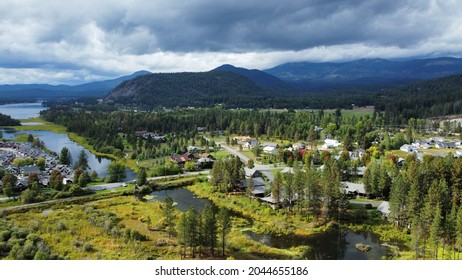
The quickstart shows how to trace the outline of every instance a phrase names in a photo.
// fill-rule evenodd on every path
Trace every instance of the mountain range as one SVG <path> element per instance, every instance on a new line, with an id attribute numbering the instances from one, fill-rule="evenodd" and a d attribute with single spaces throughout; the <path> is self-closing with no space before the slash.
<path id="1" fill-rule="evenodd" d="M 93 82 L 76 85 L 60 85 L 38 84 L 24 84 L 4 85 L 0 85 L 0 98 L 4 98 L 8 99 L 20 97 L 24 99 L 31 98 L 41 99 L 56 98 L 70 98 L 93 97 L 101 98 L 105 96 L 123 81 L 132 79 L 141 75 L 151 74 L 150 72 L 142 70 L 129 75 L 120 77 L 113 79 Z"/>
<path id="2" fill-rule="evenodd" d="M 347 62 L 333 63 L 316 63 L 306 62 L 286 63 L 263 71 L 278 78 L 292 86 L 307 91 L 312 91 L 339 88 L 347 86 L 384 86 L 410 84 L 410 82 L 437 78 L 462 73 L 462 59 L 449 57 L 441 57 L 439 58 L 417 59 L 397 61 L 381 59 L 377 58 L 373 59 L 364 59 Z"/>
<path id="3" fill-rule="evenodd" d="M 303 95 L 312 93 L 359 92 L 369 93 L 399 85 L 407 85 L 415 81 L 420 81 L 462 73 L 462 59 L 449 57 L 438 58 L 398 60 L 372 59 L 364 59 L 346 62 L 324 62 L 320 63 L 304 62 L 285 63 L 269 69 L 263 70 L 241 68 L 226 64 L 207 72 L 185 73 L 163 73 L 153 74 L 147 71 L 141 71 L 115 79 L 82 84 L 73 86 L 65 85 L 30 84 L 22 85 L 0 85 L 0 98 L 36 98 L 40 99 L 53 98 L 104 97 L 108 101 L 118 103 L 119 97 L 126 103 L 132 100 L 146 104 L 142 100 L 150 95 L 159 95 L 163 98 L 184 97 L 182 104 L 191 102 L 191 99 L 201 100 L 209 98 L 218 102 L 233 99 L 237 96 L 252 95 L 255 99 L 273 97 L 279 95 Z M 162 100 L 154 96 L 151 100 Z M 234 73 L 232 75 L 222 73 Z"/>

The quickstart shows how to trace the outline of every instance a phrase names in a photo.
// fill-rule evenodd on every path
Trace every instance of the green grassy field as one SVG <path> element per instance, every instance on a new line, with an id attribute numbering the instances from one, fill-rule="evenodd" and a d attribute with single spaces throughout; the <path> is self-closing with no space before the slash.
<path id="1" fill-rule="evenodd" d="M 373 106 L 367 106 L 365 107 L 355 107 L 355 108 L 350 110 L 342 109 L 341 112 L 342 116 L 355 116 L 357 117 L 369 115 L 372 116 L 374 110 Z M 329 110 L 324 110 L 324 113 L 333 114 L 337 110 L 333 109 L 327 109 Z"/>

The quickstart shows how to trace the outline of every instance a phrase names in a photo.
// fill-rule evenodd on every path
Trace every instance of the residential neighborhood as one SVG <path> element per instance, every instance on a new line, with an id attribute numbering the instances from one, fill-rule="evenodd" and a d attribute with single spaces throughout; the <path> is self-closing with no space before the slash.
<path id="1" fill-rule="evenodd" d="M 48 153 L 28 142 L 8 142 L 0 141 L 0 167 L 11 174 L 16 177 L 15 191 L 22 191 L 28 187 L 28 178 L 30 174 L 37 174 L 41 185 L 46 187 L 49 183 L 50 177 L 52 170 L 58 170 L 63 178 L 63 183 L 71 182 L 73 181 L 74 171 L 72 167 L 65 165 L 59 163 L 58 156 Z M 40 167 L 32 163 L 41 158 L 44 158 L 44 165 Z M 3 183 L 0 177 L 0 191 L 2 188 Z M 27 165 L 23 165 L 20 161 L 30 163 Z M 22 165 L 17 164 L 18 162 Z"/>

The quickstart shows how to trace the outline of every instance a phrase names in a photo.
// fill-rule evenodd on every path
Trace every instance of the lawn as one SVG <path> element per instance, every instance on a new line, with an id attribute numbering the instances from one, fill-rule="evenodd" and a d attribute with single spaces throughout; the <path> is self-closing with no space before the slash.
<path id="1" fill-rule="evenodd" d="M 372 116 L 372 115 L 374 111 L 374 107 L 372 106 L 368 106 L 364 107 L 355 107 L 355 108 L 350 110 L 344 109 L 341 110 L 341 111 L 342 116 L 350 116 L 348 117 L 354 116 L 358 117 L 363 116 L 363 117 L 367 115 Z M 324 113 L 333 114 L 337 110 L 333 109 L 327 109 L 329 110 L 324 110 Z"/>

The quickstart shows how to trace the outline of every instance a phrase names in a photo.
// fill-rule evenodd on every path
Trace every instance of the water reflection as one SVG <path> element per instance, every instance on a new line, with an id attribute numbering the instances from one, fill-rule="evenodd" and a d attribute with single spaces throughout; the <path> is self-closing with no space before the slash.
<path id="1" fill-rule="evenodd" d="M 171 189 L 154 192 L 150 194 L 155 197 L 156 200 L 163 202 L 166 197 L 170 196 L 176 204 L 176 208 L 182 211 L 187 211 L 192 205 L 197 211 L 208 205 L 212 203 L 209 200 L 201 198 L 196 197 L 193 193 L 188 190 L 184 188 L 174 188 L 176 189 Z"/>
<path id="2" fill-rule="evenodd" d="M 106 176 L 108 167 L 111 162 L 111 160 L 101 157 L 99 157 L 93 154 L 88 150 L 70 139 L 67 134 L 62 134 L 56 133 L 49 131 L 23 131 L 17 132 L 13 130 L 9 129 L 3 129 L 3 138 L 9 140 L 15 139 L 18 135 L 25 134 L 31 134 L 38 138 L 45 143 L 46 148 L 58 154 L 59 155 L 63 147 L 67 147 L 71 154 L 74 163 L 78 160 L 79 154 L 82 150 L 86 153 L 88 160 L 89 168 L 89 172 L 96 171 L 100 177 Z M 136 178 L 136 173 L 128 168 L 126 170 L 127 180 L 132 180 Z"/>
<path id="3" fill-rule="evenodd" d="M 332 260 L 378 260 L 387 255 L 387 250 L 381 247 L 378 236 L 370 232 L 364 232 L 356 233 L 348 229 L 333 229 L 322 233 L 308 236 L 288 235 L 279 236 L 268 234 L 259 234 L 249 231 L 245 232 L 246 236 L 251 239 L 269 246 L 282 249 L 287 249 L 292 247 L 305 246 L 310 247 L 305 252 L 303 257 L 309 259 Z M 372 249 L 368 252 L 364 253 L 355 248 L 355 244 L 359 242 L 370 245 Z"/>
<path id="4" fill-rule="evenodd" d="M 6 104 L 0 105 L 0 112 L 3 114 L 11 116 L 14 119 L 25 119 L 39 116 L 40 111 L 48 109 L 45 107 L 43 107 L 41 102 L 36 102 L 34 103 L 24 103 Z"/>

